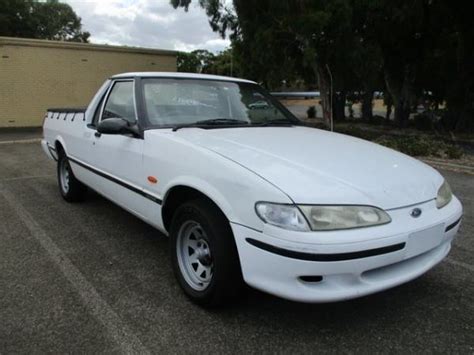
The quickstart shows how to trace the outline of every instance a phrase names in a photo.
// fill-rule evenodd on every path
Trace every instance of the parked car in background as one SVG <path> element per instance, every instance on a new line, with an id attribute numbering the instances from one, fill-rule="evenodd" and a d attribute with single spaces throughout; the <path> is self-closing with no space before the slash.
<path id="1" fill-rule="evenodd" d="M 442 260 L 447 255 L 460 224 L 462 207 L 444 179 L 436 170 L 410 157 L 367 141 L 304 126 L 274 98 L 254 82 L 240 79 L 207 75 L 175 73 L 127 73 L 113 76 L 104 83 L 86 109 L 49 109 L 45 119 L 42 146 L 49 157 L 57 161 L 59 191 L 65 200 L 71 202 L 83 200 L 89 187 L 169 236 L 172 265 L 178 282 L 188 297 L 202 305 L 213 306 L 225 303 L 238 296 L 244 282 L 256 288 L 281 297 L 302 302 L 327 302 L 354 298 L 391 288 L 420 276 Z"/>

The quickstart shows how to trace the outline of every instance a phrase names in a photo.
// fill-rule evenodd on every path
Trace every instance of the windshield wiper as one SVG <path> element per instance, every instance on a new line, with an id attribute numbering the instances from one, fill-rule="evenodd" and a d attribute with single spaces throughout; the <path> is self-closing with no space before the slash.
<path id="1" fill-rule="evenodd" d="M 211 125 L 230 124 L 247 124 L 250 122 L 243 120 L 234 119 L 228 118 L 215 118 L 213 119 L 209 119 L 198 121 L 197 120 L 196 124 L 207 124 Z"/>
<path id="2" fill-rule="evenodd" d="M 264 126 L 262 127 L 269 126 L 275 126 L 279 125 L 286 126 L 297 125 L 301 125 L 301 123 L 300 122 L 288 119 L 271 119 L 273 120 L 268 120 L 264 122 L 253 124 L 256 126 Z"/>
<path id="3" fill-rule="evenodd" d="M 191 127 L 212 126 L 216 126 L 223 125 L 221 126 L 240 125 L 248 125 L 249 123 L 248 121 L 235 119 L 225 118 L 215 118 L 211 119 L 201 120 L 193 123 L 183 124 L 179 124 L 173 127 L 172 131 L 177 131 L 178 129 Z"/>

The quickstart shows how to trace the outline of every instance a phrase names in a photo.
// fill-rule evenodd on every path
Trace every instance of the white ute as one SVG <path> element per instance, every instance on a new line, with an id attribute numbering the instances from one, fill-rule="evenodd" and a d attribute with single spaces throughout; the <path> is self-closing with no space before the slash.
<path id="1" fill-rule="evenodd" d="M 86 110 L 74 109 L 50 109 L 45 117 L 43 148 L 48 156 L 56 161 L 60 194 L 69 202 L 82 201 L 89 187 L 169 236 L 172 265 L 178 282 L 188 297 L 202 305 L 213 306 L 225 303 L 237 296 L 244 282 L 256 288 L 281 297 L 302 302 L 330 302 L 358 297 L 390 288 L 418 277 L 440 262 L 448 253 L 460 225 L 462 206 L 440 174 L 429 166 L 400 153 L 360 139 L 303 126 L 290 112 L 254 82 L 240 79 L 207 75 L 158 73 L 129 73 L 113 76 L 101 87 Z"/>

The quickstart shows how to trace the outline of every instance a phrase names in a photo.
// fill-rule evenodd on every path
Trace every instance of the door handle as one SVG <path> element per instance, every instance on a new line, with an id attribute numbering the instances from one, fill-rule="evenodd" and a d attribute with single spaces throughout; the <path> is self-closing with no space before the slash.
<path id="1" fill-rule="evenodd" d="M 100 138 L 101 137 L 101 133 L 96 131 L 94 134 L 96 138 L 97 137 Z"/>

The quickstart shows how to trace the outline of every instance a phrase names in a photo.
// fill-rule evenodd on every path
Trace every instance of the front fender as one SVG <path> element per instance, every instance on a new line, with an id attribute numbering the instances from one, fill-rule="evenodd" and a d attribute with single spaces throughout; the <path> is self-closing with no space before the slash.
<path id="1" fill-rule="evenodd" d="M 222 193 L 220 192 L 213 186 L 204 180 L 198 177 L 187 175 L 189 176 L 181 176 L 174 179 L 168 183 L 165 187 L 166 192 L 163 198 L 163 205 L 165 205 L 170 192 L 174 187 L 181 186 L 192 188 L 204 194 L 216 204 L 226 216 L 230 221 L 236 222 L 240 219 L 236 214 L 233 207 Z"/>
<path id="2" fill-rule="evenodd" d="M 276 203 L 291 203 L 289 197 L 276 187 L 250 170 L 225 157 L 205 148 L 200 147 L 181 138 L 176 134 L 168 131 L 158 130 L 145 131 L 144 166 L 144 175 L 157 177 L 158 183 L 147 185 L 147 190 L 162 199 L 164 203 L 170 190 L 177 185 L 186 186 L 194 189 L 205 195 L 217 205 L 231 222 L 238 223 L 259 230 L 263 229 L 263 223 L 255 212 L 255 202 L 260 201 L 272 201 Z"/>

